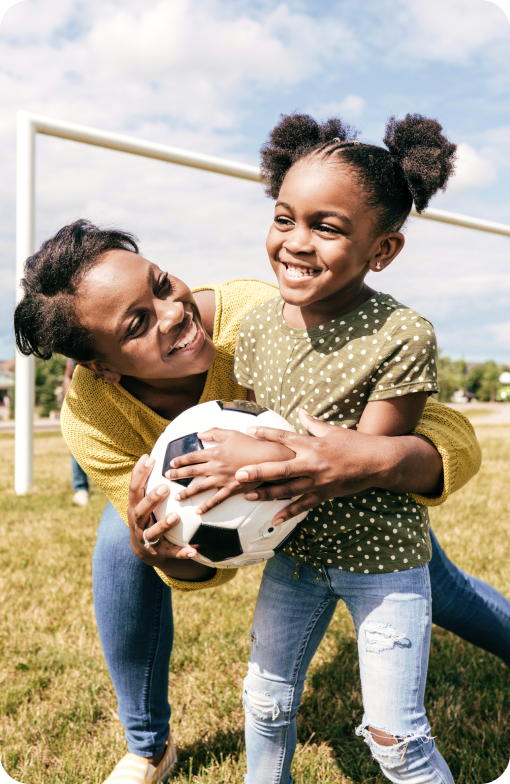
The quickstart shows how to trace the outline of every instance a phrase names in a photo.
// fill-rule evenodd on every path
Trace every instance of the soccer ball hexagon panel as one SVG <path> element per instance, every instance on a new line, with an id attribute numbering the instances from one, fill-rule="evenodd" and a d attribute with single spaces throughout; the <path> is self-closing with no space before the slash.
<path id="1" fill-rule="evenodd" d="M 198 480 L 186 479 L 176 482 L 166 479 L 164 473 L 169 469 L 171 460 L 176 456 L 216 446 L 216 442 L 202 442 L 196 434 L 215 427 L 243 432 L 255 424 L 294 432 L 294 428 L 276 412 L 247 401 L 209 401 L 186 410 L 169 424 L 156 443 L 151 453 L 156 462 L 147 484 L 146 493 L 161 484 L 167 484 L 171 492 L 154 511 L 158 521 L 173 510 L 179 515 L 181 521 L 164 536 L 175 545 L 200 545 L 195 561 L 224 568 L 252 565 L 268 559 L 281 549 L 293 532 L 297 524 L 305 517 L 306 512 L 276 527 L 271 523 L 275 514 L 290 503 L 292 499 L 249 502 L 241 495 L 229 498 L 202 516 L 197 515 L 195 510 L 206 500 L 212 497 L 216 491 L 212 489 L 179 503 L 174 498 L 182 487 Z"/>

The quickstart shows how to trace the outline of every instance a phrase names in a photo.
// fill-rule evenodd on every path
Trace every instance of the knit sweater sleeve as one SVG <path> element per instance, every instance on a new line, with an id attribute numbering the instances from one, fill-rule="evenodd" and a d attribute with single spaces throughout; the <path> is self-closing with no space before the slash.
<path id="1" fill-rule="evenodd" d="M 418 503 L 428 506 L 435 506 L 444 503 L 450 494 L 464 486 L 478 471 L 481 465 L 481 450 L 473 427 L 467 418 L 457 411 L 434 400 L 429 398 L 421 419 L 414 433 L 427 437 L 435 446 L 442 458 L 444 477 L 443 491 L 439 497 L 424 496 L 419 494 L 411 494 Z"/>

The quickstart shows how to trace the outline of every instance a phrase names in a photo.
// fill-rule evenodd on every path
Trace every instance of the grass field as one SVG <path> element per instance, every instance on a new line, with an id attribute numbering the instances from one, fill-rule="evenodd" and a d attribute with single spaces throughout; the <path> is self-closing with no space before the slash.
<path id="1" fill-rule="evenodd" d="M 29 784 L 100 784 L 126 750 L 115 701 L 96 631 L 91 592 L 91 559 L 96 527 L 106 500 L 96 488 L 86 510 L 73 507 L 68 453 L 60 434 L 41 434 L 36 437 L 36 492 L 19 499 L 13 493 L 13 437 L 0 437 L 0 565 L 1 620 L 0 625 L 0 753 L 3 766 L 15 780 Z M 240 695 L 249 649 L 248 632 L 261 572 L 257 567 L 243 571 L 233 582 L 212 592 L 175 595 L 176 637 L 170 675 L 173 727 L 179 750 L 179 767 L 173 780 L 178 783 L 229 784 L 241 782 L 244 773 L 243 722 Z M 458 784 L 487 784 L 502 775 L 510 757 L 510 674 L 500 661 L 436 627 L 433 636 L 426 705 L 433 732 Z M 299 747 L 293 770 L 299 784 L 381 784 L 384 780 L 364 743 L 353 735 L 362 713 L 355 638 L 346 609 L 341 606 L 313 664 L 299 717 Z M 507 483 L 510 470 L 510 428 L 480 430 L 485 462 L 479 475 L 442 508 L 433 511 L 433 526 L 451 557 L 466 570 L 491 582 L 510 597 L 510 502 Z"/>

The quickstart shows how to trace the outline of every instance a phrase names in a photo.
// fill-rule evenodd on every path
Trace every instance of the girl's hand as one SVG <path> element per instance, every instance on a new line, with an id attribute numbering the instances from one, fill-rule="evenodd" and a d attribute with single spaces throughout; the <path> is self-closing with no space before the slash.
<path id="1" fill-rule="evenodd" d="M 180 547 L 172 544 L 164 538 L 164 534 L 177 524 L 179 517 L 172 512 L 162 520 L 156 522 L 153 515 L 154 509 L 169 492 L 167 485 L 160 485 L 145 496 L 145 490 L 148 478 L 156 461 L 145 454 L 139 459 L 132 472 L 129 493 L 128 515 L 131 545 L 134 552 L 143 562 L 158 568 L 166 574 L 178 579 L 193 580 L 210 579 L 215 570 L 196 562 L 189 562 L 190 558 L 197 555 L 197 547 L 186 546 Z M 155 543 L 147 548 L 144 539 L 144 531 L 146 540 Z"/>
<path id="2" fill-rule="evenodd" d="M 181 501 L 212 488 L 219 488 L 216 494 L 197 509 L 197 513 L 202 515 L 229 497 L 256 488 L 261 482 L 246 483 L 240 484 L 235 477 L 236 470 L 248 462 L 260 462 L 288 460 L 294 456 L 294 452 L 282 445 L 263 441 L 236 431 L 214 428 L 198 435 L 201 440 L 218 442 L 218 446 L 190 453 L 174 459 L 171 464 L 172 468 L 164 475 L 171 480 L 193 477 L 201 477 L 200 481 L 184 488 L 175 496 L 176 500 Z"/>

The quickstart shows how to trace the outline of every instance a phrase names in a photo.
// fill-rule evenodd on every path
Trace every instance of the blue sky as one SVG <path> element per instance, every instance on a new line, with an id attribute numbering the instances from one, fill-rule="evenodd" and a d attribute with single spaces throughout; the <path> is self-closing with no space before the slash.
<path id="1" fill-rule="evenodd" d="M 438 195 L 430 206 L 510 223 L 510 24 L 500 7 L 486 0 L 341 0 L 337 2 L 250 2 L 242 0 L 87 0 L 24 0 L 8 10 L 0 26 L 0 270 L 0 359 L 13 355 L 11 323 L 14 303 L 15 195 L 15 117 L 20 109 L 256 164 L 260 146 L 281 112 L 307 111 L 320 118 L 339 115 L 362 129 L 362 138 L 381 144 L 386 117 L 416 111 L 439 119 L 460 149 L 459 172 L 446 193 Z M 81 216 L 134 231 L 140 237 L 143 253 L 193 284 L 236 277 L 272 278 L 263 247 L 273 207 L 258 185 L 44 137 L 37 141 L 37 243 L 70 220 Z M 405 251 L 387 272 L 369 282 L 423 312 L 435 324 L 440 346 L 449 354 L 478 362 L 490 358 L 510 363 L 510 239 L 413 219 L 409 224 Z"/>

